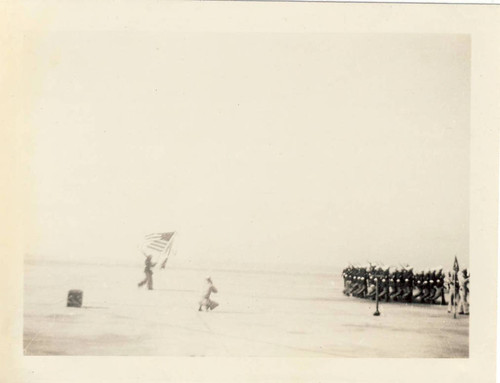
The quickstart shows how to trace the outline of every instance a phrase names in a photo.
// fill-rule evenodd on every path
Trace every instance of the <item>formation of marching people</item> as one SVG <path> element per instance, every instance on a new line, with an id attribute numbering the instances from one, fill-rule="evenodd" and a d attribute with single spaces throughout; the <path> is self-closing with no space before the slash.
<path id="1" fill-rule="evenodd" d="M 376 300 L 378 283 L 379 300 L 389 302 L 419 303 L 448 305 L 448 312 L 451 312 L 454 305 L 458 305 L 459 314 L 469 315 L 469 280 L 470 276 L 466 268 L 460 272 L 456 269 L 446 274 L 441 267 L 431 270 L 415 272 L 412 267 L 402 267 L 398 268 L 377 266 L 370 264 L 365 266 L 349 266 L 343 270 L 344 290 L 344 295 Z"/>

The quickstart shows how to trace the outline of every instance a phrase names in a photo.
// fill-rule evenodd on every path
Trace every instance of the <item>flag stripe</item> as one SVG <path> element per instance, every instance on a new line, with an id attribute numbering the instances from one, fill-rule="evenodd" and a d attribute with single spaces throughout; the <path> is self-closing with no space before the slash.
<path id="1" fill-rule="evenodd" d="M 165 246 L 169 243 L 168 242 L 159 240 L 155 240 L 150 243 L 161 246 Z"/>
<path id="2" fill-rule="evenodd" d="M 148 244 L 153 244 L 157 246 L 164 247 L 166 247 L 168 244 L 169 243 L 165 241 L 155 240 L 156 241 L 145 242 Z"/>
<path id="3" fill-rule="evenodd" d="M 157 245 L 152 244 L 148 244 L 150 245 L 147 245 L 147 247 L 155 250 L 161 251 L 165 249 L 165 247 L 161 247 Z"/>
<path id="4" fill-rule="evenodd" d="M 144 237 L 147 239 L 145 240 L 149 240 L 160 239 L 161 237 L 161 235 L 160 234 L 154 234 L 156 235 L 151 235 Z"/>
<path id="5" fill-rule="evenodd" d="M 146 244 L 149 246 L 153 246 L 157 247 L 162 248 L 166 247 L 166 244 L 153 242 L 150 242 Z"/>

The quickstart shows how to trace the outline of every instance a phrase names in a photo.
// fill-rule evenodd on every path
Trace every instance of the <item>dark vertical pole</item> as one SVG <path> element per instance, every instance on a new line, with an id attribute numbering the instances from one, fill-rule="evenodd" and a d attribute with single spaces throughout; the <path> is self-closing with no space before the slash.
<path id="1" fill-rule="evenodd" d="M 456 285 L 457 277 L 457 273 L 455 270 L 454 272 L 453 288 L 454 294 L 454 298 L 453 296 L 454 302 L 453 301 L 454 311 L 454 319 L 456 319 L 457 315 L 457 292 Z"/>
<path id="2" fill-rule="evenodd" d="M 375 280 L 376 282 L 376 310 L 374 314 L 372 315 L 376 316 L 380 316 L 380 313 L 378 308 L 379 304 L 379 283 L 378 278 L 379 280 L 378 276 Z"/>

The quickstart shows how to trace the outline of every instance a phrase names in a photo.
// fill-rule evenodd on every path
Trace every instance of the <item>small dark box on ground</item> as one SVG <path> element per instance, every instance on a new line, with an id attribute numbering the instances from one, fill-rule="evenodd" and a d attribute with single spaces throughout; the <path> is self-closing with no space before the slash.
<path id="1" fill-rule="evenodd" d="M 82 306 L 83 298 L 83 291 L 81 290 L 70 290 L 68 293 L 67 303 L 67 307 L 80 307 Z"/>

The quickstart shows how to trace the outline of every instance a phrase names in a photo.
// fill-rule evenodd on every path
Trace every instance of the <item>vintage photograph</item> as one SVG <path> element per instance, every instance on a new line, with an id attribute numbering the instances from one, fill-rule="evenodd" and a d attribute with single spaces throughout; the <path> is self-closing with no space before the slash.
<path id="1" fill-rule="evenodd" d="M 37 64 L 43 75 L 29 120 L 35 143 L 31 163 L 34 221 L 29 234 L 24 261 L 23 352 L 25 356 L 323 357 L 372 358 L 469 358 L 469 317 L 474 314 L 469 269 L 469 243 L 471 40 L 467 34 L 181 33 L 175 34 L 75 31 L 64 33 L 55 32 L 34 48 L 44 52 Z"/>

